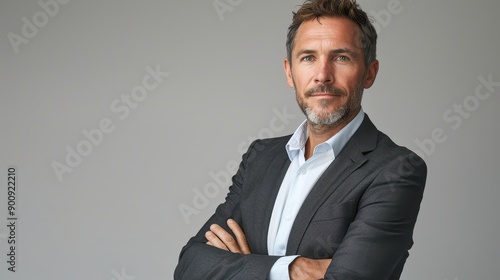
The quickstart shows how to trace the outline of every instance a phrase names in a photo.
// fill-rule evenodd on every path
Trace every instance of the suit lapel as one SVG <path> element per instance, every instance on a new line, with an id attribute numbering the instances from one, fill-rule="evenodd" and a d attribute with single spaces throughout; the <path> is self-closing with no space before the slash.
<path id="1" fill-rule="evenodd" d="M 290 164 L 290 161 L 285 149 L 286 140 L 279 143 L 272 151 L 268 151 L 267 155 L 259 165 L 259 171 L 255 173 L 262 177 L 251 183 L 255 185 L 244 203 L 245 212 L 250 214 L 245 216 L 247 227 L 247 236 L 253 239 L 248 241 L 252 243 L 252 251 L 261 252 L 266 255 L 268 251 L 267 244 L 267 237 L 269 228 L 269 224 L 274 206 L 274 202 L 276 198 L 282 182 Z"/>
<path id="2" fill-rule="evenodd" d="M 352 172 L 361 167 L 367 160 L 363 153 L 374 149 L 376 145 L 378 131 L 370 120 L 366 114 L 361 125 L 340 153 L 325 171 L 316 183 L 305 200 L 298 213 L 292 227 L 287 245 L 287 255 L 291 255 L 296 254 L 301 241 L 314 215 L 320 207 Z"/>

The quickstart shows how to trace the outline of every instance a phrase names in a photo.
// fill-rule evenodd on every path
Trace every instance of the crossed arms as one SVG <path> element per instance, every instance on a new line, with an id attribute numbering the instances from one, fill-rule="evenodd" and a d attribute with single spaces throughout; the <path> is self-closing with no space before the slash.
<path id="1" fill-rule="evenodd" d="M 234 237 L 222 227 L 216 224 L 210 225 L 210 230 L 205 233 L 205 236 L 208 240 L 206 244 L 234 253 L 243 254 L 251 254 L 251 251 L 248 245 L 245 234 L 237 222 L 232 219 L 228 219 L 227 225 L 234 235 Z M 313 259 L 302 257 L 298 257 L 289 265 L 289 274 L 291 280 L 314 280 L 323 279 L 327 269 L 332 260 L 330 259 Z"/>
<path id="2" fill-rule="evenodd" d="M 386 151 L 373 155 L 373 159 L 364 162 L 351 173 L 361 172 L 362 176 L 346 176 L 341 187 L 337 188 L 334 199 L 330 197 L 315 213 L 310 221 L 304 220 L 309 225 L 300 240 L 294 239 L 296 250 L 290 255 L 300 255 L 289 267 L 290 279 L 370 279 L 398 279 L 412 243 L 412 234 L 425 184 L 426 168 L 423 162 L 419 163 L 415 154 L 400 149 L 388 157 Z M 261 187 L 261 176 L 274 167 L 272 163 L 276 157 L 266 149 L 257 150 L 255 141 L 245 155 L 224 203 L 217 208 L 216 212 L 182 250 L 174 279 L 222 279 L 267 279 L 268 273 L 280 256 L 268 256 L 265 238 L 260 232 L 267 232 L 263 225 L 254 221 L 265 220 L 262 216 L 255 217 L 256 212 L 261 211 L 254 206 L 256 199 L 266 196 L 267 187 Z M 408 162 L 413 163 L 410 170 L 405 169 Z M 277 143 L 281 148 L 284 143 Z"/>

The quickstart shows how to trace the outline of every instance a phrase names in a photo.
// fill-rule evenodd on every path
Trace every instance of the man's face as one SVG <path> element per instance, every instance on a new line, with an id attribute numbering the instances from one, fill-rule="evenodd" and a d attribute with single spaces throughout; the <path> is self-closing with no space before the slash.
<path id="1" fill-rule="evenodd" d="M 310 125 L 326 125 L 334 127 L 345 126 L 359 112 L 363 90 L 370 87 L 373 83 L 378 70 L 378 61 L 374 61 L 366 66 L 361 40 L 361 31 L 357 24 L 345 18 L 324 17 L 317 20 L 303 22 L 297 31 L 292 52 L 291 61 L 285 60 L 285 69 L 288 84 L 295 88 L 297 101 L 302 110 L 306 115 Z"/>

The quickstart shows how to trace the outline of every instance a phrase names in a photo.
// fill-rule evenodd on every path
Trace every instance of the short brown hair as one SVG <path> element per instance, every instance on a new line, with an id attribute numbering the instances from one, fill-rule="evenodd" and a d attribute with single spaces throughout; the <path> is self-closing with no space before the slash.
<path id="1" fill-rule="evenodd" d="M 356 23 L 360 27 L 361 33 L 361 41 L 365 57 L 365 63 L 367 65 L 376 59 L 376 48 L 377 34 L 375 29 L 367 15 L 356 2 L 356 0 L 306 0 L 297 12 L 293 12 L 293 19 L 291 25 L 289 26 L 286 44 L 287 56 L 289 62 L 291 65 L 291 57 L 295 36 L 299 27 L 303 22 L 321 18 L 322 17 L 341 17 L 349 19 Z"/>

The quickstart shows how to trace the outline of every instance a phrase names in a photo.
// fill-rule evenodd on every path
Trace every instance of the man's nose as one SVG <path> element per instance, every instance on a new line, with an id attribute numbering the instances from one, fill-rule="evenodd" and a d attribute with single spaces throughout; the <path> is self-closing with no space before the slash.
<path id="1" fill-rule="evenodd" d="M 315 79 L 316 84 L 317 83 L 333 83 L 334 81 L 334 77 L 333 68 L 330 61 L 318 61 Z"/>

